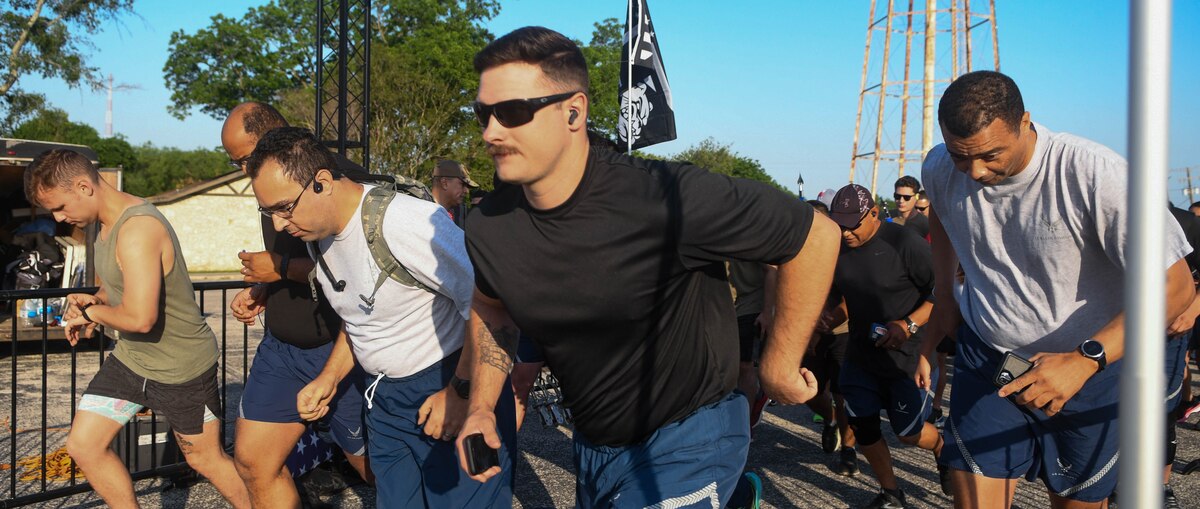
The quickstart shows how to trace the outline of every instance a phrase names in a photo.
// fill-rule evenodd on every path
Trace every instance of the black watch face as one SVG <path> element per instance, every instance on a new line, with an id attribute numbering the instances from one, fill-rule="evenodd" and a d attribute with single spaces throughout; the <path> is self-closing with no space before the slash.
<path id="1" fill-rule="evenodd" d="M 1103 345 L 1095 341 L 1086 341 L 1081 346 L 1081 351 L 1086 355 L 1090 357 L 1100 357 L 1104 352 Z"/>

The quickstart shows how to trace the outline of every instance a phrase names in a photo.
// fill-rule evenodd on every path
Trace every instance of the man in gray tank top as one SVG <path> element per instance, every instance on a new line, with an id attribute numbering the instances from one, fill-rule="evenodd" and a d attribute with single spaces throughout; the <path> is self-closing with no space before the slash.
<path id="1" fill-rule="evenodd" d="M 101 289 L 95 294 L 69 294 L 64 326 L 71 345 L 100 325 L 121 331 L 121 340 L 86 389 L 68 435 L 67 450 L 97 492 L 111 508 L 138 507 L 130 475 L 109 444 L 129 420 L 145 406 L 166 418 L 189 465 L 208 479 L 235 508 L 250 507 L 248 494 L 221 442 L 216 371 L 218 354 L 214 335 L 195 304 L 193 287 L 174 230 L 157 209 L 142 199 L 116 189 L 100 178 L 96 168 L 84 156 L 70 150 L 52 150 L 38 156 L 25 171 L 24 186 L 29 201 L 49 210 L 57 221 L 83 227 L 98 222 L 101 230 L 95 245 L 96 269 Z"/>

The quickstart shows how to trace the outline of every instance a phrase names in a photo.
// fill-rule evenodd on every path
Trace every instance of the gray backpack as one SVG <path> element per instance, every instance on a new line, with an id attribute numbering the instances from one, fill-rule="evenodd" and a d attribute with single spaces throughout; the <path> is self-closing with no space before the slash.
<path id="1" fill-rule="evenodd" d="M 408 287 L 422 289 L 432 293 L 436 292 L 416 279 L 392 252 L 382 231 L 382 223 L 388 206 L 398 193 L 404 193 L 422 200 L 433 202 L 432 195 L 424 184 L 409 177 L 371 174 L 369 179 L 356 177 L 355 182 L 373 184 L 377 186 L 368 191 L 362 207 L 360 220 L 368 247 L 374 261 L 381 270 L 370 295 L 359 294 L 360 299 L 370 307 L 374 306 L 376 293 L 388 278 Z M 314 242 L 309 242 L 309 250 L 316 258 L 317 264 L 309 274 L 308 279 L 314 301 L 317 301 L 316 280 L 316 272 L 319 267 L 325 274 L 328 280 L 332 282 L 333 290 L 339 293 L 345 289 L 346 282 L 334 277 L 324 260 L 318 245 Z"/>

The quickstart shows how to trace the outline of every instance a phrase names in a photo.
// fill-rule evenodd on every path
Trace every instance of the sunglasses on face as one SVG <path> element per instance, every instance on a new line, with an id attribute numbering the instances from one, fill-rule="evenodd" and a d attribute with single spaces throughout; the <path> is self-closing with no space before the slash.
<path id="1" fill-rule="evenodd" d="M 919 206 L 915 206 L 915 209 L 921 212 L 924 212 L 927 208 L 928 210 L 928 206 L 923 206 L 925 207 Z"/>
<path id="2" fill-rule="evenodd" d="M 508 100 L 489 105 L 476 101 L 472 105 L 474 112 L 481 127 L 486 128 L 493 115 L 501 125 L 507 128 L 514 128 L 529 123 L 533 118 L 536 112 L 549 105 L 563 101 L 572 97 L 579 92 L 569 92 L 537 98 Z"/>
<path id="3" fill-rule="evenodd" d="M 234 168 L 239 170 L 243 169 L 244 166 L 250 157 L 250 154 L 241 158 L 235 159 L 229 159 L 228 164 Z"/>
<path id="4" fill-rule="evenodd" d="M 870 214 L 869 210 L 863 214 L 855 225 L 852 227 L 839 226 L 842 232 L 846 232 L 856 230 L 861 227 L 866 218 Z"/>
<path id="5" fill-rule="evenodd" d="M 907 195 L 896 193 L 893 196 L 896 201 L 908 201 L 914 198 L 915 195 Z"/>

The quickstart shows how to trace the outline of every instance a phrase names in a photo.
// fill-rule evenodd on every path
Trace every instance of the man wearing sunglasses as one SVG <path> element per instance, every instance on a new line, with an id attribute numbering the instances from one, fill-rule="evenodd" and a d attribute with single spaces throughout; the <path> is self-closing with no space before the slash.
<path id="1" fill-rule="evenodd" d="M 854 183 L 841 188 L 832 201 L 831 217 L 842 229 L 843 247 L 838 259 L 831 293 L 845 299 L 850 328 L 845 362 L 840 371 L 839 383 L 856 440 L 883 490 L 867 508 L 904 508 L 905 497 L 897 482 L 888 445 L 882 438 L 880 412 L 886 410 L 891 428 L 901 442 L 932 451 L 936 457 L 941 453 L 942 441 L 938 430 L 926 420 L 931 410 L 931 393 L 917 386 L 910 374 L 916 368 L 921 340 L 921 328 L 927 321 L 932 308 L 933 275 L 929 245 L 910 228 L 879 220 L 879 210 L 867 189 Z M 948 490 L 948 479 L 941 469 L 944 491 Z"/>
<path id="2" fill-rule="evenodd" d="M 893 195 L 898 211 L 898 216 L 893 220 L 897 223 L 913 228 L 921 238 L 925 238 L 929 232 L 929 226 L 927 217 L 917 210 L 915 206 L 918 200 L 921 189 L 921 184 L 916 178 L 909 175 L 905 175 L 897 180 L 894 186 L 895 190 Z"/>
<path id="3" fill-rule="evenodd" d="M 301 504 L 291 473 L 284 468 L 285 460 L 307 429 L 295 405 L 296 396 L 305 385 L 318 375 L 328 359 L 342 322 L 321 292 L 313 299 L 306 277 L 314 266 L 303 241 L 274 229 L 271 214 L 261 214 L 264 251 L 239 253 L 246 282 L 257 284 L 236 294 L 230 306 L 235 318 L 251 326 L 261 314 L 264 326 L 263 338 L 256 350 L 239 407 L 239 417 L 236 425 L 235 462 L 256 506 L 294 507 Z M 366 440 L 362 415 L 363 372 L 357 368 L 340 386 L 325 423 L 349 462 L 364 479 L 372 481 L 366 459 Z M 279 112 L 266 103 L 248 102 L 233 108 L 221 131 L 222 144 L 233 165 L 243 172 L 258 141 L 270 130 L 288 125 Z M 361 167 L 343 157 L 336 163 L 341 172 L 366 172 Z"/>
<path id="4" fill-rule="evenodd" d="M 465 224 L 466 207 L 464 203 L 464 198 L 470 189 L 476 189 L 480 186 L 472 180 L 463 165 L 457 161 L 451 160 L 440 160 L 436 164 L 432 174 L 432 184 L 431 188 L 434 201 L 445 208 L 455 223 L 461 227 Z"/>
<path id="5" fill-rule="evenodd" d="M 511 399 L 502 394 L 521 332 L 541 346 L 547 365 L 558 379 L 575 424 L 576 503 L 580 507 L 680 505 L 684 499 L 724 507 L 742 473 L 749 444 L 749 409 L 745 398 L 734 394 L 738 373 L 737 328 L 723 262 L 730 259 L 778 265 L 779 289 L 775 321 L 761 358 L 760 379 L 768 396 L 785 404 L 803 403 L 817 394 L 817 380 L 799 365 L 830 285 L 837 248 L 836 226 L 805 203 L 762 184 L 713 174 L 691 165 L 639 159 L 589 145 L 587 130 L 589 104 L 587 64 L 579 48 L 562 34 L 540 27 L 525 27 L 495 40 L 474 57 L 481 82 L 474 110 L 502 183 L 468 218 L 468 249 L 477 272 L 469 331 L 480 359 L 473 372 L 470 412 L 460 436 L 482 433 L 488 445 L 500 446 L 496 430 L 507 425 L 492 408 Z M 483 482 L 504 472 L 493 467 L 474 478 Z"/>
<path id="6" fill-rule="evenodd" d="M 481 485 L 459 470 L 452 439 L 459 431 L 470 390 L 470 360 L 475 358 L 464 346 L 464 331 L 471 300 L 474 276 L 463 242 L 463 233 L 439 205 L 398 192 L 387 203 L 376 238 L 368 240 L 362 212 L 366 199 L 375 199 L 374 187 L 339 177 L 333 155 L 306 129 L 282 128 L 269 131 L 259 142 L 246 165 L 261 212 L 271 215 L 274 228 L 309 243 L 311 254 L 323 260 L 314 277 L 334 311 L 342 318 L 342 325 L 324 367 L 293 399 L 302 420 L 319 420 L 331 411 L 330 401 L 340 393 L 339 385 L 358 363 L 371 377 L 364 393 L 369 460 L 377 477 L 378 507 L 507 507 L 511 505 L 511 477 L 505 475 Z M 368 242 L 383 242 L 415 282 L 411 284 L 380 275 L 382 271 L 371 254 Z M 497 410 L 505 445 L 515 440 L 514 399 L 509 391 Z M 498 462 L 511 473 L 512 456 L 499 443 Z"/>

